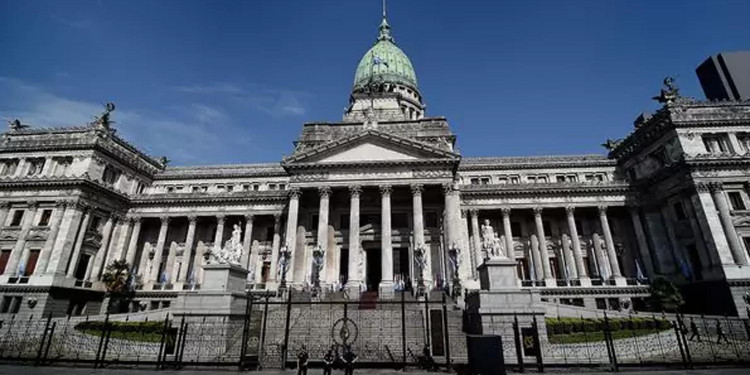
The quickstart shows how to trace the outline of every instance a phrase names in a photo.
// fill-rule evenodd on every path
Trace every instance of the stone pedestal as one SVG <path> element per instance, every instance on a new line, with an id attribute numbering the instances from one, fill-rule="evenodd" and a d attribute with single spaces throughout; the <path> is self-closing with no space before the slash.
<path id="1" fill-rule="evenodd" d="M 507 259 L 491 259 L 487 260 L 477 268 L 479 273 L 480 289 L 483 290 L 493 290 L 509 288 L 517 288 L 518 286 L 516 271 L 516 262 L 506 258 Z"/>
<path id="2" fill-rule="evenodd" d="M 212 264 L 204 266 L 203 282 L 199 290 L 182 292 L 173 306 L 176 312 L 187 314 L 204 314 L 221 315 L 244 314 L 246 295 L 246 280 L 248 272 L 245 268 L 239 265 L 227 264 Z"/>
<path id="3" fill-rule="evenodd" d="M 382 281 L 379 285 L 379 298 L 382 299 L 387 300 L 391 300 L 393 299 L 395 294 L 394 287 L 394 282 L 392 281 Z"/>

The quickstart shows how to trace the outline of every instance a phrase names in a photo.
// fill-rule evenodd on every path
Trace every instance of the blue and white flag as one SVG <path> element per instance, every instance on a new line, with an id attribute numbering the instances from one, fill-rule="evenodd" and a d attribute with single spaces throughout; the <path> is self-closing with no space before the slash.
<path id="1" fill-rule="evenodd" d="M 373 59 L 374 66 L 375 65 L 386 65 L 384 66 L 388 67 L 388 63 L 378 55 L 375 55 Z"/>
<path id="2" fill-rule="evenodd" d="M 20 262 L 18 266 L 17 272 L 17 276 L 20 277 L 26 276 L 25 275 L 25 267 L 24 262 Z"/>
<path id="3" fill-rule="evenodd" d="M 162 284 L 166 284 L 168 279 L 166 271 L 163 271 L 161 275 L 160 281 Z"/>
<path id="4" fill-rule="evenodd" d="M 636 270 L 636 276 L 637 280 L 641 281 L 646 280 L 646 278 L 643 272 L 639 259 L 637 259 L 635 260 Z"/>

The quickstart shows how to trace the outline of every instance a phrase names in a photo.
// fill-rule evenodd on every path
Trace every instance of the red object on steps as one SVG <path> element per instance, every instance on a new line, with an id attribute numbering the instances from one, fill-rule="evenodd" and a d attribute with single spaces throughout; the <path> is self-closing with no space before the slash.
<path id="1" fill-rule="evenodd" d="M 367 291 L 360 294 L 360 299 L 359 310 L 369 310 L 376 309 L 378 297 L 378 292 L 374 291 Z"/>

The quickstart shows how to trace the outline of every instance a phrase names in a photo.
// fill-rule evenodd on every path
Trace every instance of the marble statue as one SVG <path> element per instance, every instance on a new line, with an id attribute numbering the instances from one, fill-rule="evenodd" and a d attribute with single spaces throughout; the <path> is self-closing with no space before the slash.
<path id="1" fill-rule="evenodd" d="M 243 249 L 241 238 L 242 231 L 239 225 L 235 224 L 234 225 L 231 239 L 224 244 L 223 248 L 216 244 L 209 254 L 209 263 L 230 264 L 239 265 Z"/>
<path id="2" fill-rule="evenodd" d="M 482 241 L 482 248 L 484 253 L 485 259 L 496 258 L 504 258 L 505 256 L 502 244 L 499 238 L 492 227 L 489 220 L 485 219 L 481 227 Z"/>

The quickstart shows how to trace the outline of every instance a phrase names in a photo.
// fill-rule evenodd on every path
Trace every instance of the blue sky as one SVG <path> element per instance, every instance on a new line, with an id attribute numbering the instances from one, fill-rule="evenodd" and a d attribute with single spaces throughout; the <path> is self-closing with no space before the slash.
<path id="1" fill-rule="evenodd" d="M 118 110 L 113 114 L 119 133 L 151 155 L 168 155 L 176 165 L 277 161 L 290 151 L 304 121 L 340 121 L 350 91 L 356 64 L 376 38 L 381 5 L 379 0 L 271 1 L 136 1 L 0 0 L 0 118 L 19 118 L 37 126 L 77 125 L 90 121 L 106 101 L 115 101 Z M 390 0 L 389 17 L 397 43 L 413 61 L 429 116 L 446 116 L 458 136 L 459 147 L 465 156 L 492 156 L 603 153 L 602 140 L 621 137 L 632 129 L 632 121 L 639 113 L 657 108 L 650 98 L 658 92 L 663 76 L 674 75 L 685 96 L 704 97 L 693 70 L 707 56 L 721 51 L 750 49 L 750 1 L 645 1 L 508 1 Z"/>

